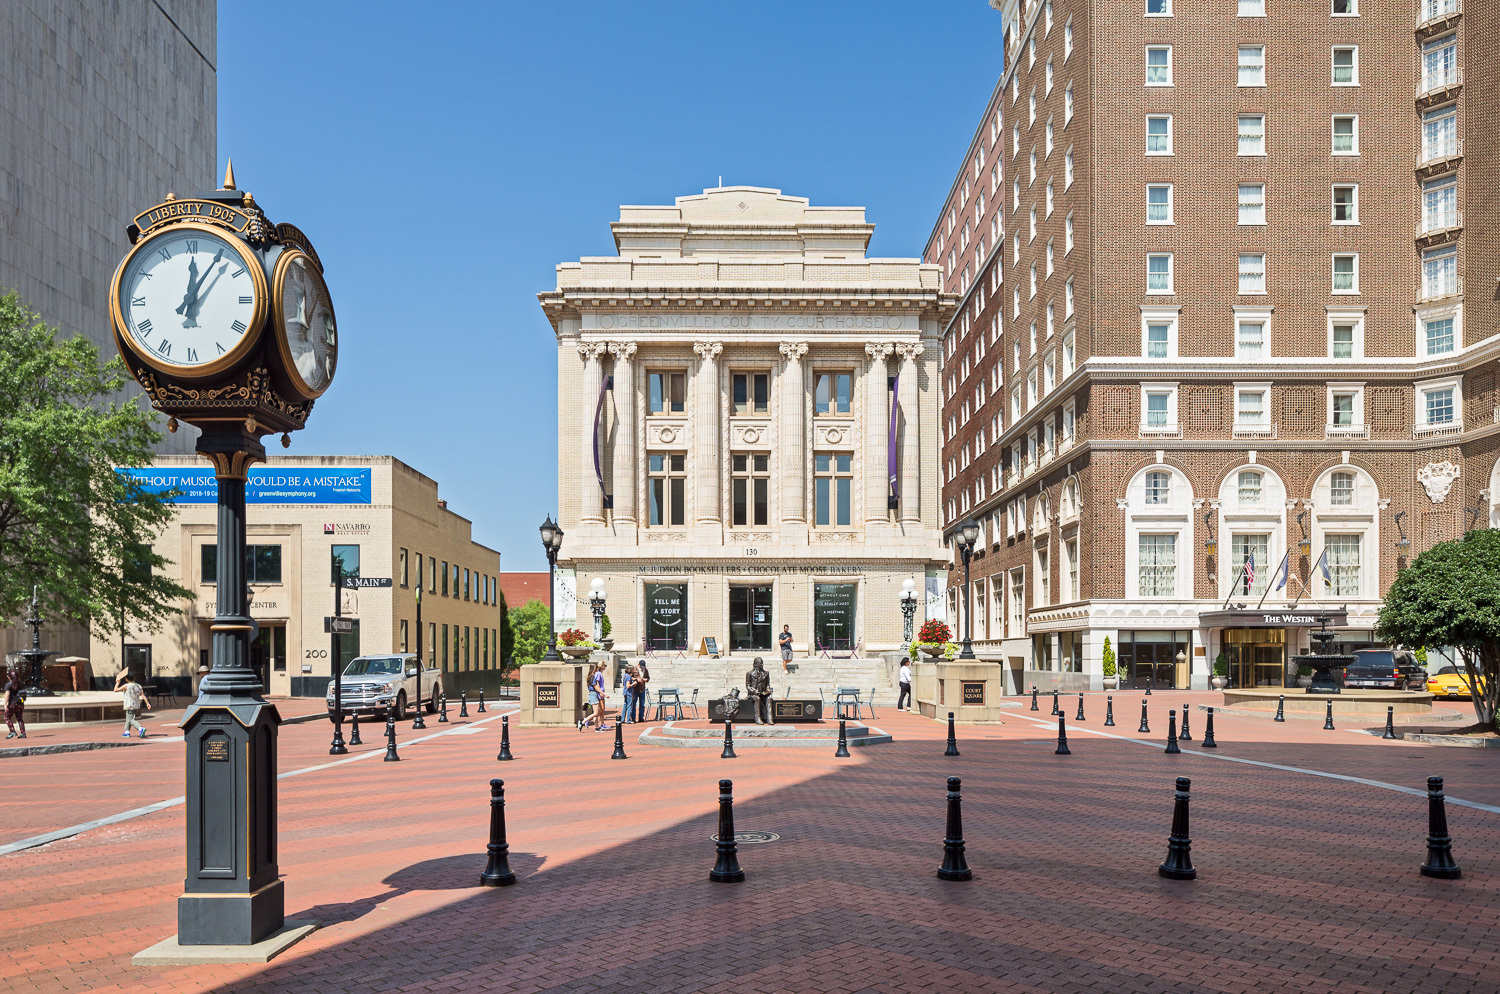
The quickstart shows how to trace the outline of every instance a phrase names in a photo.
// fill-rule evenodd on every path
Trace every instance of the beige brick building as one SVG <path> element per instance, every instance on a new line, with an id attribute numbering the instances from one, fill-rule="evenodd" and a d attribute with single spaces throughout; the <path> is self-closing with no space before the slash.
<path id="1" fill-rule="evenodd" d="M 365 577 L 391 577 L 392 588 L 344 591 L 342 613 L 355 621 L 355 634 L 342 636 L 341 652 L 346 661 L 362 653 L 417 652 L 416 590 L 422 587 L 422 654 L 435 665 L 452 674 L 498 669 L 500 554 L 471 540 L 471 521 L 448 509 L 436 482 L 391 456 L 271 456 L 265 464 L 252 467 L 247 485 L 247 563 L 252 615 L 260 626 L 251 648 L 251 662 L 271 695 L 321 696 L 332 676 L 331 635 L 325 634 L 323 619 L 333 614 L 332 556 L 343 556 L 346 569 Z M 150 478 L 152 486 L 182 490 L 174 518 L 158 539 L 154 549 L 169 561 L 175 580 L 195 593 L 183 612 L 155 634 L 128 628 L 122 638 L 94 639 L 90 655 L 95 685 L 112 686 L 122 656 L 148 682 L 187 696 L 196 688 L 196 670 L 209 659 L 209 627 L 215 613 L 216 504 L 212 470 L 201 457 L 162 456 L 151 468 L 129 471 Z M 446 680 L 450 692 L 465 680 Z"/>
<path id="2" fill-rule="evenodd" d="M 1204 686 L 1221 650 L 1237 684 L 1282 685 L 1290 656 L 1306 649 L 1309 620 L 1328 610 L 1345 646 L 1369 642 L 1383 594 L 1410 555 L 1472 527 L 1500 523 L 1500 414 L 1495 393 L 1498 210 L 1490 189 L 1500 148 L 1480 122 L 1496 98 L 1495 11 L 1450 0 L 1189 3 L 1185 0 L 992 0 L 1004 15 L 1006 64 L 924 254 L 962 301 L 943 338 L 943 528 L 973 517 L 984 530 L 973 568 L 977 651 L 1008 666 L 1015 686 L 1099 687 L 1104 638 L 1119 652 L 1124 685 Z"/>
<path id="3" fill-rule="evenodd" d="M 935 603 L 941 604 L 935 571 L 943 556 L 939 532 L 937 342 L 954 303 L 940 288 L 938 268 L 915 259 L 875 259 L 864 255 L 873 229 L 859 207 L 819 207 L 772 189 L 727 187 L 679 198 L 670 206 L 625 206 L 613 228 L 618 254 L 558 265 L 556 289 L 538 295 L 558 340 L 559 520 L 565 531 L 557 605 L 561 625 L 590 613 L 576 604 L 596 577 L 603 578 L 617 651 L 696 649 L 711 637 L 722 651 L 771 650 L 783 624 L 791 625 L 798 651 L 872 652 L 899 647 L 903 630 L 898 600 L 903 580 L 931 577 Z"/>

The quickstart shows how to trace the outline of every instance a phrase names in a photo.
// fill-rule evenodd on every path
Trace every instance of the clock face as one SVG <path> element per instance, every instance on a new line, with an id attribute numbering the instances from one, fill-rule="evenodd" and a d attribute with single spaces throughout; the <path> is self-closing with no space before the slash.
<path id="1" fill-rule="evenodd" d="M 307 255 L 299 251 L 290 251 L 283 256 L 276 268 L 275 303 L 281 346 L 288 370 L 310 400 L 326 390 L 336 372 L 338 345 L 336 322 L 330 294 L 318 268 Z"/>
<path id="2" fill-rule="evenodd" d="M 133 251 L 120 275 L 117 305 L 120 323 L 139 354 L 156 366 L 188 372 L 206 372 L 234 362 L 251 341 L 260 313 L 262 279 L 257 261 L 229 240 L 201 227 L 180 226 L 151 237 Z"/>

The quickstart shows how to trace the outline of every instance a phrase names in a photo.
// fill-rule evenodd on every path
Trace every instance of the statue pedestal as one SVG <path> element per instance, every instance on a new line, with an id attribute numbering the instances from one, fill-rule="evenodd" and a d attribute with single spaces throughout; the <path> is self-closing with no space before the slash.
<path id="1" fill-rule="evenodd" d="M 956 721 L 974 723 L 1001 722 L 1004 711 L 1000 706 L 1004 693 L 1004 669 L 999 663 L 983 660 L 955 660 L 924 664 L 923 669 L 931 668 L 931 677 L 926 682 L 931 697 L 918 700 L 918 707 L 924 716 L 946 721 L 948 712 L 953 712 Z"/>
<path id="2" fill-rule="evenodd" d="M 573 726 L 584 717 L 583 705 L 587 700 L 585 681 L 586 663 L 565 661 L 557 662 L 544 661 L 520 666 L 520 708 L 518 719 L 520 726 Z"/>

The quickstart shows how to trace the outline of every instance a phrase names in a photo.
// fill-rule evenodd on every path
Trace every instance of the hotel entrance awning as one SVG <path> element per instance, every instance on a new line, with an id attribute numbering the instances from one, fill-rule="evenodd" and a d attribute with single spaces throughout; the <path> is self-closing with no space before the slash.
<path id="1" fill-rule="evenodd" d="M 1239 609 L 1208 612 L 1199 615 L 1199 626 L 1211 628 L 1253 628 L 1322 627 L 1325 622 L 1330 629 L 1347 626 L 1347 610 L 1343 607 L 1336 609 L 1261 611 Z"/>

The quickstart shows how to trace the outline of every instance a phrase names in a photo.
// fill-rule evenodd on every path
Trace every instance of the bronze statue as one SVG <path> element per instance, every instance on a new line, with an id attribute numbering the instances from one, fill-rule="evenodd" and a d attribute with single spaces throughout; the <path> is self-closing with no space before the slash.
<path id="1" fill-rule="evenodd" d="M 751 670 L 746 673 L 745 683 L 757 724 L 773 724 L 770 701 L 772 692 L 769 675 L 764 668 L 764 663 L 760 657 L 755 657 Z"/>

